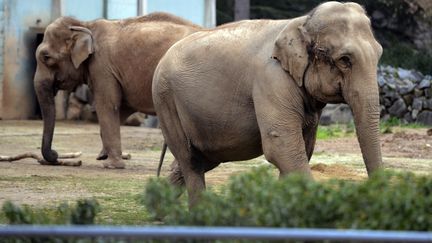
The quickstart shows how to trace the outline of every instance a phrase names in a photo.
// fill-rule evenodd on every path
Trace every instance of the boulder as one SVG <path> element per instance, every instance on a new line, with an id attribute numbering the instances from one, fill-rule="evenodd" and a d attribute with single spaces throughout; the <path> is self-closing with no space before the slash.
<path id="1" fill-rule="evenodd" d="M 327 125 L 335 123 L 345 123 L 343 124 L 349 123 L 354 120 L 353 119 L 353 118 L 351 110 L 349 106 L 345 104 L 328 104 L 323 110 L 320 120 L 320 124 L 323 125 Z"/>
<path id="2" fill-rule="evenodd" d="M 419 113 L 417 120 L 417 122 L 425 125 L 432 126 L 432 111 L 423 111 Z"/>
<path id="3" fill-rule="evenodd" d="M 394 102 L 392 106 L 389 109 L 390 116 L 391 115 L 395 116 L 401 118 L 402 118 L 407 111 L 407 107 L 403 99 L 401 98 L 400 98 L 395 102 Z"/>
<path id="4" fill-rule="evenodd" d="M 136 112 L 134 113 L 128 117 L 124 123 L 124 125 L 131 126 L 140 126 L 144 123 L 146 115 L 142 113 L 138 112 Z"/>
<path id="5" fill-rule="evenodd" d="M 432 110 L 432 98 L 428 99 L 423 101 L 423 108 L 425 109 Z"/>
<path id="6" fill-rule="evenodd" d="M 423 106 L 423 103 L 425 99 L 423 97 L 417 98 L 417 97 L 413 99 L 412 108 L 412 109 L 417 110 L 421 110 Z"/>
<path id="7" fill-rule="evenodd" d="M 418 89 L 423 89 L 431 87 L 432 77 L 430 75 L 426 75 L 428 76 L 425 76 L 425 78 L 421 80 L 419 84 L 417 86 Z"/>

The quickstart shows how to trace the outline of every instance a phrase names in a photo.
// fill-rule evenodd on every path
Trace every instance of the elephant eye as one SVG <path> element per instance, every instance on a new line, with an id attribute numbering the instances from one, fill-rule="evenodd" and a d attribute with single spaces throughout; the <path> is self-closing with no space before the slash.
<path id="1" fill-rule="evenodd" d="M 344 69 L 347 69 L 352 67 L 352 65 L 351 58 L 347 55 L 343 55 L 345 56 L 340 57 L 337 62 L 340 67 Z"/>
<path id="2" fill-rule="evenodd" d="M 43 61 L 46 62 L 49 60 L 50 56 L 48 54 L 44 54 L 42 57 Z"/>
<path id="3" fill-rule="evenodd" d="M 45 64 L 49 66 L 51 66 L 55 64 L 55 59 L 46 51 L 44 51 L 40 53 L 40 60 Z"/>

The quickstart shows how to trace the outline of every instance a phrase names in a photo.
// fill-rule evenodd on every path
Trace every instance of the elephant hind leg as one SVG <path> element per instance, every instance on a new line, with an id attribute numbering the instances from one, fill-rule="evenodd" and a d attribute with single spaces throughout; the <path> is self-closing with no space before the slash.
<path id="1" fill-rule="evenodd" d="M 200 193 L 205 189 L 204 170 L 201 166 L 195 166 L 201 164 L 196 160 L 197 157 L 190 141 L 185 133 L 177 112 L 176 104 L 171 98 L 166 97 L 163 99 L 156 99 L 155 105 L 156 110 L 160 111 L 158 114 L 163 135 L 167 144 L 178 163 L 174 162 L 174 164 L 178 164 L 178 166 L 174 166 L 174 169 L 170 176 L 170 181 L 180 185 L 185 184 L 189 197 L 189 205 L 192 206 L 197 203 Z M 158 93 L 154 92 L 157 98 Z"/>
<path id="2" fill-rule="evenodd" d="M 185 183 L 183 175 L 181 171 L 180 166 L 177 160 L 174 160 L 171 165 L 171 172 L 169 176 L 169 182 L 173 185 L 181 187 L 185 186 Z M 221 163 L 217 162 L 219 163 L 203 163 L 203 166 L 204 172 L 207 172 L 213 169 L 219 165 Z"/>
<path id="3" fill-rule="evenodd" d="M 171 165 L 171 172 L 169 176 L 169 182 L 173 185 L 181 187 L 185 186 L 185 183 L 183 175 L 181 171 L 180 166 L 177 160 L 174 160 Z"/>

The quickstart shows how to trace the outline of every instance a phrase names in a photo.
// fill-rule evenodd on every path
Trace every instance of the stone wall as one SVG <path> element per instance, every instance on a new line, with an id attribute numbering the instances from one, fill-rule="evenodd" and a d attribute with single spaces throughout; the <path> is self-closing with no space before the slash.
<path id="1" fill-rule="evenodd" d="M 391 117 L 396 117 L 407 123 L 415 122 L 427 125 L 432 125 L 432 76 L 428 75 L 424 75 L 417 71 L 398 68 L 394 68 L 389 66 L 380 66 L 378 70 L 378 84 L 380 88 L 381 119 L 387 119 Z"/>
<path id="2" fill-rule="evenodd" d="M 417 71 L 387 66 L 380 66 L 378 70 L 378 83 L 380 91 L 381 120 L 386 120 L 392 117 L 398 118 L 405 123 L 412 123 L 416 122 L 422 124 L 432 126 L 432 76 L 423 74 Z M 326 125 L 336 123 L 349 123 L 353 120 L 350 108 L 344 104 L 327 105 L 322 114 L 320 124 Z"/>

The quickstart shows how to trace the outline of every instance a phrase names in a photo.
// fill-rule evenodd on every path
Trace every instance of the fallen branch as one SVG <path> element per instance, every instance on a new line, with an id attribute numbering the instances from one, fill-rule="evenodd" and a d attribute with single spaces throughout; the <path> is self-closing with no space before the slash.
<path id="1" fill-rule="evenodd" d="M 0 154 L 0 161 L 3 162 L 11 162 L 27 158 L 32 158 L 36 160 L 39 164 L 44 165 L 52 165 L 73 166 L 81 166 L 83 161 L 79 160 L 62 160 L 65 159 L 76 158 L 80 156 L 81 156 L 82 152 L 70 153 L 60 154 L 56 162 L 52 163 L 45 160 L 40 156 L 34 153 L 28 152 L 29 153 L 25 153 L 14 156 L 1 156 Z"/>

